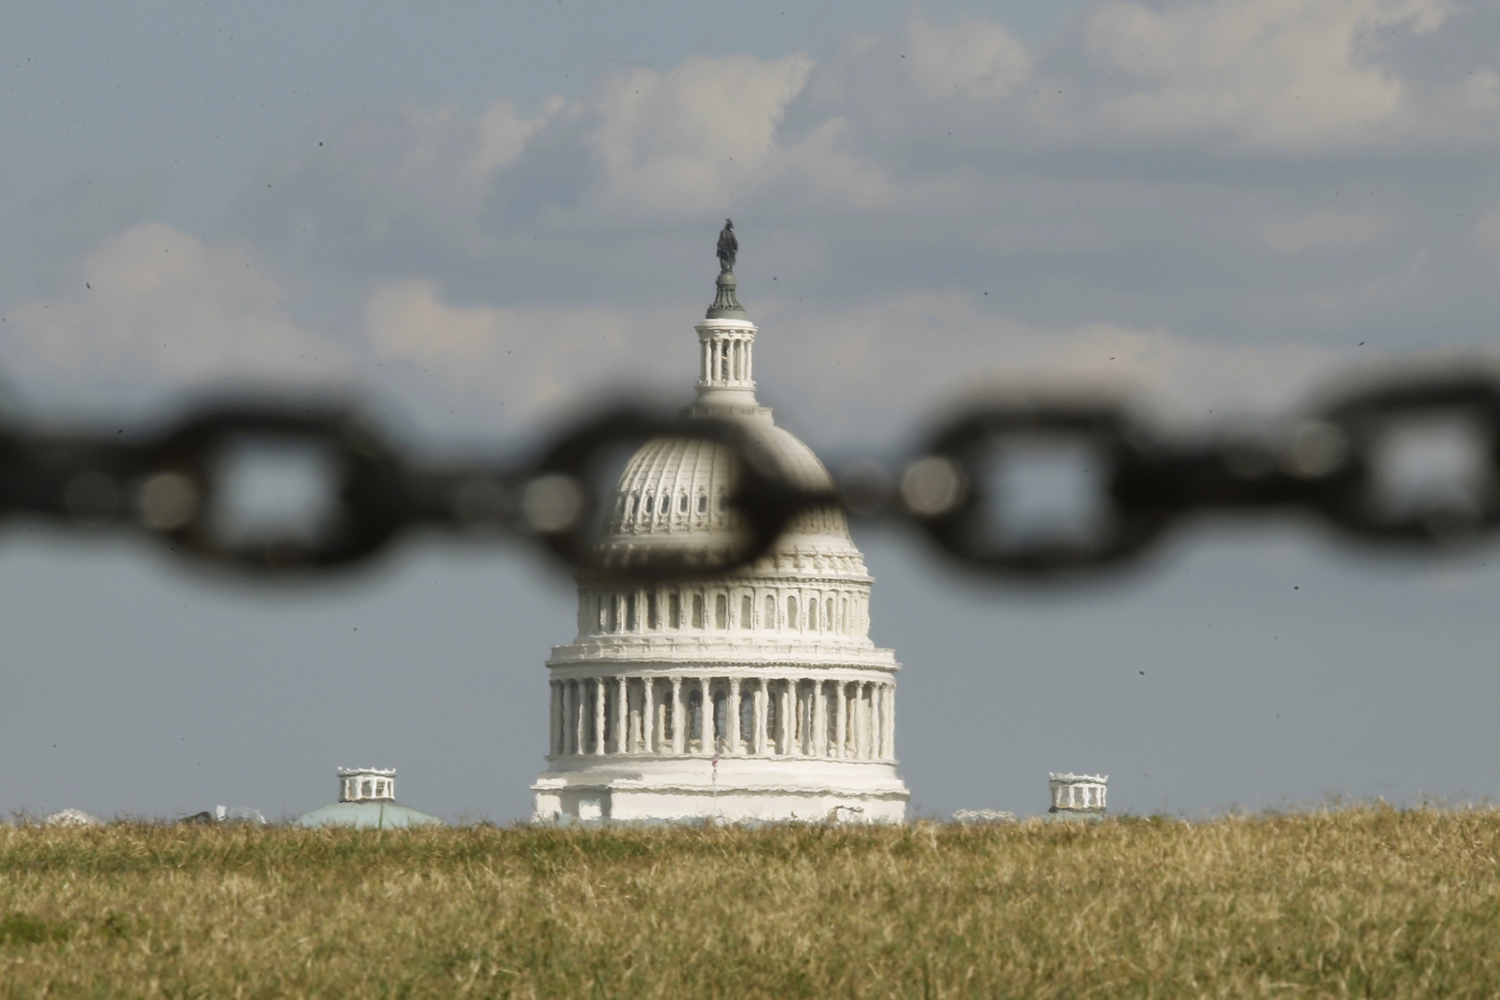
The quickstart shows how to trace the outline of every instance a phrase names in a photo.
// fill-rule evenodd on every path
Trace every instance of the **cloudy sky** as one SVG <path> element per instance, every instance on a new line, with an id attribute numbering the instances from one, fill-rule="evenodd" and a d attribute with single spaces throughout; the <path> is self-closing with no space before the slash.
<path id="1" fill-rule="evenodd" d="M 740 296 L 762 329 L 756 361 L 762 401 L 827 456 L 902 445 L 949 399 L 980 384 L 1074 381 L 1123 387 L 1165 418 L 1191 424 L 1282 409 L 1346 367 L 1425 355 L 1466 358 L 1491 352 L 1500 266 L 1500 5 L 1490 0 L 1052 0 L 1048 3 L 604 4 L 113 4 L 58 1 L 0 13 L 0 371 L 13 411 L 138 426 L 200 386 L 242 381 L 360 386 L 412 441 L 525 442 L 601 388 L 646 387 L 686 398 L 697 368 L 692 326 L 712 295 L 714 232 L 731 215 L 741 235 Z M 1491 620 L 1500 580 L 1486 553 L 1440 561 L 1381 561 L 1293 523 L 1189 531 L 1141 571 L 1111 585 L 1034 593 L 955 576 L 899 531 L 860 534 L 876 582 L 873 635 L 903 660 L 898 749 L 918 813 L 977 806 L 1042 811 L 1047 770 L 1109 771 L 1112 807 L 1186 813 L 1286 805 L 1333 794 L 1394 799 L 1500 796 L 1491 719 L 1500 694 Z M 128 541 L 59 535 L 18 523 L 0 548 L 0 634 L 6 636 L 0 723 L 0 811 L 63 808 L 167 816 L 224 803 L 292 815 L 332 797 L 335 764 L 399 766 L 404 801 L 452 817 L 521 818 L 543 753 L 546 649 L 572 636 L 570 581 L 526 550 L 415 543 L 357 580 L 275 592 L 189 572 Z"/>

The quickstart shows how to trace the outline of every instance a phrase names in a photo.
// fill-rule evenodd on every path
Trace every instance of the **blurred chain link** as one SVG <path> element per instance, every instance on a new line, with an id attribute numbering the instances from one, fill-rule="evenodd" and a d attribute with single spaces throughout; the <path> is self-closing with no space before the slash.
<path id="1" fill-rule="evenodd" d="M 145 442 L 109 434 L 0 425 L 0 518 L 35 517 L 86 530 L 121 529 L 154 537 L 182 556 L 259 575 L 315 574 L 365 564 L 402 536 L 419 529 L 475 539 L 500 536 L 533 540 L 578 572 L 645 578 L 723 575 L 763 556 L 798 513 L 835 506 L 856 519 L 883 518 L 913 526 L 956 563 L 996 577 L 1031 579 L 1080 577 L 1134 560 L 1184 522 L 1204 514 L 1282 511 L 1305 514 L 1358 541 L 1375 546 L 1438 549 L 1466 546 L 1491 537 L 1500 525 L 1500 378 L 1483 371 L 1458 369 L 1394 374 L 1350 384 L 1299 414 L 1255 428 L 1201 428 L 1172 431 L 1150 424 L 1121 402 L 1057 394 L 982 400 L 959 409 L 908 456 L 836 466 L 832 490 L 812 491 L 793 485 L 758 441 L 752 422 L 674 417 L 630 405 L 607 408 L 563 429 L 524 461 L 483 458 L 435 463 L 401 451 L 355 407 L 336 400 L 259 397 L 195 407 Z M 689 544 L 694 536 L 642 535 L 635 546 L 600 545 L 609 532 L 616 457 L 658 436 L 706 440 L 726 450 L 737 468 L 721 527 L 733 544 Z M 246 442 L 310 449 L 327 472 L 321 494 L 301 518 L 257 532 L 235 522 L 235 481 L 226 471 L 231 455 Z M 1004 484 L 1027 455 L 1050 451 L 1081 456 L 1085 496 L 1062 498 L 1091 512 L 1066 526 L 1023 531 Z M 1410 497 L 1393 492 L 1393 444 L 1409 431 L 1437 423 L 1470 444 L 1471 461 Z"/>

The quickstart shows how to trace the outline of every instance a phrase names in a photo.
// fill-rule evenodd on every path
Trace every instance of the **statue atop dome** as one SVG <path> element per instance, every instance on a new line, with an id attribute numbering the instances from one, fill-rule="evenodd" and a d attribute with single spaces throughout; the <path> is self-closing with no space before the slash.
<path id="1" fill-rule="evenodd" d="M 717 245 L 717 255 L 721 268 L 716 284 L 715 300 L 706 313 L 706 319 L 723 319 L 746 320 L 746 315 L 736 296 L 737 280 L 734 275 L 733 268 L 737 257 L 738 241 L 734 231 L 732 219 L 726 218 L 724 226 L 719 235 Z"/>
<path id="2" fill-rule="evenodd" d="M 726 218 L 725 224 L 718 237 L 717 246 L 717 255 L 722 272 L 732 272 L 737 257 L 738 243 L 734 230 L 732 219 Z"/>

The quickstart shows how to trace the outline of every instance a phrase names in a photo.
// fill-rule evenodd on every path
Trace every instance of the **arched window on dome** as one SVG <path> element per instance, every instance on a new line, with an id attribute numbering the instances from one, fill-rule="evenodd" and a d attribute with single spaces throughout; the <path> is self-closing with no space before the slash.
<path id="1" fill-rule="evenodd" d="M 700 593 L 693 595 L 692 602 L 692 627 L 696 629 L 702 629 L 705 627 L 704 618 L 704 596 Z"/>
<path id="2" fill-rule="evenodd" d="M 774 596 L 768 595 L 764 599 L 764 605 L 763 620 L 760 627 L 767 628 L 775 628 L 776 622 L 776 605 Z"/>
<path id="3" fill-rule="evenodd" d="M 645 512 L 648 516 L 654 512 L 654 497 L 648 494 L 645 499 Z"/>
<path id="4" fill-rule="evenodd" d="M 825 602 L 824 629 L 831 631 L 835 628 L 834 609 L 834 602 L 832 597 L 828 597 Z"/>
<path id="5" fill-rule="evenodd" d="M 679 502 L 679 512 L 683 513 L 687 513 L 689 509 L 689 496 L 684 492 L 680 497 Z"/>
<path id="6" fill-rule="evenodd" d="M 607 599 L 608 603 L 608 614 L 607 631 L 616 633 L 619 629 L 619 600 L 618 596 L 614 594 L 610 594 Z"/>
<path id="7" fill-rule="evenodd" d="M 816 596 L 807 602 L 807 619 L 806 626 L 809 631 L 816 631 L 818 626 L 818 602 Z"/>
<path id="8" fill-rule="evenodd" d="M 750 629 L 753 625 L 753 606 L 752 597 L 748 594 L 742 596 L 741 603 L 739 627 L 743 629 Z"/>
<path id="9" fill-rule="evenodd" d="M 652 630 L 660 629 L 658 598 L 656 591 L 652 591 L 647 593 L 647 627 Z"/>
<path id="10" fill-rule="evenodd" d="M 788 628 L 795 628 L 799 624 L 797 598 L 794 596 L 789 596 L 786 601 L 786 619 Z"/>
<path id="11" fill-rule="evenodd" d="M 697 504 L 697 512 L 701 514 L 707 512 L 708 508 L 708 499 L 706 494 L 699 494 Z"/>
<path id="12" fill-rule="evenodd" d="M 668 628 L 680 628 L 683 624 L 681 620 L 681 598 L 680 594 L 674 591 L 669 594 L 668 605 Z"/>
<path id="13" fill-rule="evenodd" d="M 634 592 L 625 597 L 626 613 L 625 617 L 626 625 L 627 631 L 636 631 L 639 627 L 639 623 L 637 601 L 637 596 Z"/>
<path id="14" fill-rule="evenodd" d="M 715 627 L 722 630 L 728 628 L 728 594 L 720 593 L 715 595 Z"/>

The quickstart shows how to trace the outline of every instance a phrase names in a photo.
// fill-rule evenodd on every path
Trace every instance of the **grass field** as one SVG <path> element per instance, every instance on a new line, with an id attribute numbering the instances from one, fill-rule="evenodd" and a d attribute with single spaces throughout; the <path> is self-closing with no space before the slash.
<path id="1" fill-rule="evenodd" d="M 1189 823 L 1168 819 L 1115 819 L 1092 825 L 1031 823 L 982 828 L 920 823 L 897 829 L 832 828 L 555 830 L 495 827 L 379 832 L 115 824 L 85 829 L 0 826 L 0 990 L 6 996 L 445 996 L 676 997 L 1495 996 L 1500 989 L 1500 811 L 1356 808 Z"/>

